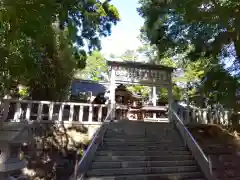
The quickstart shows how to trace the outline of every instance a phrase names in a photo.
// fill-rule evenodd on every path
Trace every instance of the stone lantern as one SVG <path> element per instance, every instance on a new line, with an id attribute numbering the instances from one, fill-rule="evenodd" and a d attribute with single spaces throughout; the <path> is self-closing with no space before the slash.
<path id="1" fill-rule="evenodd" d="M 21 170 L 27 165 L 26 161 L 23 158 L 23 156 L 21 152 L 21 147 L 22 143 L 29 141 L 29 137 L 30 137 L 25 124 L 13 122 L 6 122 L 8 123 L 3 123 L 0 129 L 0 179 L 3 180 L 7 180 L 10 175 L 15 174 L 21 174 Z"/>

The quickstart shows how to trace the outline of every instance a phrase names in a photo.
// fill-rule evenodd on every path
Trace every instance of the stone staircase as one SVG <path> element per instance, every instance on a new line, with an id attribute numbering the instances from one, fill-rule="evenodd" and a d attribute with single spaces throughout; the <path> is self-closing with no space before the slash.
<path id="1" fill-rule="evenodd" d="M 183 180 L 201 180 L 205 179 L 204 176 L 190 152 L 185 146 L 180 136 L 172 124 L 166 123 L 154 123 L 123 121 L 122 122 L 112 123 L 109 126 L 104 137 L 103 145 L 98 148 L 92 163 L 84 178 L 86 180 Z"/>

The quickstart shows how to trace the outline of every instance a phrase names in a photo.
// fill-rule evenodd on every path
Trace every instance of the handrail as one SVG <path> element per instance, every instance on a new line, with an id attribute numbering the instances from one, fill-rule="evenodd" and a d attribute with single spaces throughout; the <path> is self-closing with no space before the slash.
<path id="1" fill-rule="evenodd" d="M 189 131 L 186 127 L 182 121 L 179 117 L 177 113 L 171 108 L 170 110 L 173 114 L 175 117 L 173 120 L 184 141 L 185 145 L 189 148 L 196 160 L 205 176 L 208 180 L 213 180 L 215 179 L 212 172 L 212 164 L 210 158 L 208 159 L 206 155 L 204 153 L 202 149 Z"/>
<path id="2" fill-rule="evenodd" d="M 198 144 L 195 139 L 183 123 L 180 119 L 176 113 L 176 112 L 173 111 L 174 115 L 176 116 L 177 120 L 181 125 L 184 129 L 185 133 L 187 133 L 188 137 L 189 135 L 190 137 L 193 142 L 197 147 L 203 156 L 205 160 L 206 158 L 207 162 L 208 160 L 202 149 Z"/>
<path id="3" fill-rule="evenodd" d="M 65 106 L 69 105 L 82 106 L 99 106 L 106 107 L 108 106 L 104 104 L 100 104 L 84 103 L 77 102 L 65 101 L 61 101 L 63 102 L 57 101 L 43 101 L 31 100 L 27 100 L 11 99 L 2 99 L 2 102 L 7 101 L 14 103 L 18 103 L 33 104 L 43 104 L 50 105 L 48 104 L 63 105 L 67 105 Z"/>
<path id="4" fill-rule="evenodd" d="M 103 124 L 103 126 L 99 128 L 97 132 L 95 134 L 91 142 L 88 147 L 83 156 L 79 162 L 77 167 L 78 168 L 74 170 L 74 174 L 71 176 L 69 180 L 81 180 L 84 178 L 85 174 L 89 167 L 90 163 L 91 163 L 95 153 L 100 143 L 102 146 L 104 135 L 107 129 L 106 125 Z M 108 113 L 104 121 L 105 122 L 111 117 L 112 109 L 111 109 Z"/>

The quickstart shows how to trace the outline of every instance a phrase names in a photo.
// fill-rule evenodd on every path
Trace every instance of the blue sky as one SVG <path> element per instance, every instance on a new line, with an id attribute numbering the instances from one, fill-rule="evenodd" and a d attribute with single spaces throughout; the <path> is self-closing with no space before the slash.
<path id="1" fill-rule="evenodd" d="M 139 5 L 138 4 L 138 0 L 130 0 L 126 3 L 127 0 L 111 0 L 112 4 L 117 8 L 120 14 L 121 21 L 115 26 L 112 27 L 112 35 L 102 40 L 102 52 L 104 55 L 108 55 L 111 53 L 118 55 L 122 54 L 125 50 L 130 49 L 135 49 L 141 44 L 137 37 L 140 33 L 140 27 L 143 25 L 144 21 L 138 14 L 136 10 L 136 9 Z"/>

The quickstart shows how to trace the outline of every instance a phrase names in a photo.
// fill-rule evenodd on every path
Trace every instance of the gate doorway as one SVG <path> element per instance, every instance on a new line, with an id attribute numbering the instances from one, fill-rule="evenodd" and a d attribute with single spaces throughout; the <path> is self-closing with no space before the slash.
<path id="1" fill-rule="evenodd" d="M 116 107 L 115 90 L 117 84 L 128 85 L 137 85 L 148 86 L 152 88 L 152 106 L 157 109 L 157 102 L 156 89 L 161 88 L 166 88 L 168 93 L 168 108 L 171 108 L 171 104 L 173 100 L 172 91 L 172 73 L 175 68 L 155 64 L 127 61 L 106 61 L 109 68 L 110 78 L 110 92 L 109 96 L 111 115 L 111 119 L 115 119 L 116 111 Z M 168 116 L 168 120 L 170 121 L 170 116 Z M 153 115 L 153 119 L 157 117 Z"/>

